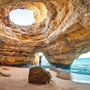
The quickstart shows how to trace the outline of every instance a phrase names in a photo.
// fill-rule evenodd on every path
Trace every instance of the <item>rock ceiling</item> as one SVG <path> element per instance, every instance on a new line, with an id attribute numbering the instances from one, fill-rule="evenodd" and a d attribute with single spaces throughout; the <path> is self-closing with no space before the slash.
<path id="1" fill-rule="evenodd" d="M 90 51 L 90 0 L 0 0 L 0 60 L 1 64 L 12 65 L 19 65 L 26 64 L 29 62 L 34 60 L 35 58 L 35 53 L 40 52 L 42 52 L 50 63 L 57 66 L 64 68 L 68 68 L 75 58 L 77 58 L 83 53 Z M 34 13 L 35 23 L 29 26 L 21 26 L 17 25 L 10 21 L 9 14 L 10 11 L 18 8 L 32 10 Z"/>

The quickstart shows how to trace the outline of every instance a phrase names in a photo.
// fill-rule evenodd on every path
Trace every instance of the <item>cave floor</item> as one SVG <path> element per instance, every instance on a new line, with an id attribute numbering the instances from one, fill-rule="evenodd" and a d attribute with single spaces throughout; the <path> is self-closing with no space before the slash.
<path id="1" fill-rule="evenodd" d="M 28 77 L 29 69 L 27 68 L 20 68 L 12 67 L 4 66 L 0 66 L 0 72 L 7 74 L 9 74 L 12 76 L 8 77 L 0 77 L 0 90 L 90 90 L 90 86 L 89 84 L 77 83 L 70 80 L 65 80 L 57 77 L 57 72 L 53 70 L 53 71 L 49 69 L 48 70 L 51 74 L 52 75 L 52 79 L 50 83 L 51 84 L 43 85 L 39 85 L 29 84 L 28 81 Z M 68 78 L 68 75 L 67 76 Z"/>

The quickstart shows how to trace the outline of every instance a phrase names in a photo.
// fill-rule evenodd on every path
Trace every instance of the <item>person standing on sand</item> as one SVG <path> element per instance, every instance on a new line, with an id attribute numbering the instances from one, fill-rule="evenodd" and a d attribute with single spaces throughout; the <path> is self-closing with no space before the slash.
<path id="1" fill-rule="evenodd" d="M 38 54 L 39 60 L 39 66 L 41 66 L 42 61 L 41 60 L 43 56 L 44 55 L 40 55 L 40 57 Z"/>

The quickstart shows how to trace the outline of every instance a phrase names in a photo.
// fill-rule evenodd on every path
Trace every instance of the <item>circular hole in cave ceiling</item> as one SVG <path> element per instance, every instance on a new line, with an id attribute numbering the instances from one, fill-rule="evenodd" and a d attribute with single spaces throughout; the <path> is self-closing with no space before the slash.
<path id="1" fill-rule="evenodd" d="M 9 15 L 10 21 L 17 25 L 23 26 L 32 25 L 35 21 L 34 17 L 33 12 L 32 10 L 24 9 L 14 9 L 16 10 L 11 10 L 9 13 Z"/>

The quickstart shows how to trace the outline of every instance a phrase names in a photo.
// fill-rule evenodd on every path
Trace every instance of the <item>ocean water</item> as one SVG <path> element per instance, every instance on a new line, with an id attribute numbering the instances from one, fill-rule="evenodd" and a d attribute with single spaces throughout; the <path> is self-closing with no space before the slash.
<path id="1" fill-rule="evenodd" d="M 72 64 L 70 69 L 62 69 L 58 68 L 58 70 L 62 70 L 68 72 L 70 72 L 71 80 L 75 82 L 83 83 L 87 83 L 90 84 L 90 58 L 77 58 L 77 60 L 76 58 Z"/>
<path id="2" fill-rule="evenodd" d="M 78 58 L 77 60 L 76 58 L 72 64 L 70 69 L 65 69 L 57 68 L 58 70 L 67 71 L 65 72 L 70 72 L 71 80 L 77 82 L 83 83 L 87 83 L 90 84 L 90 58 Z M 55 68 L 55 67 L 49 64 L 47 60 L 43 59 L 42 62 L 42 67 L 45 68 Z M 39 66 L 39 64 L 35 65 L 30 65 L 27 67 Z"/>
<path id="3" fill-rule="evenodd" d="M 71 72 L 80 73 L 78 74 L 83 74 L 90 75 L 90 58 L 78 58 L 77 60 L 76 58 L 71 66 Z"/>
<path id="4" fill-rule="evenodd" d="M 71 71 L 70 76 L 71 74 L 71 80 L 77 82 L 83 83 L 87 83 L 90 84 L 90 58 L 78 58 L 77 60 L 76 58 L 71 66 L 70 73 Z"/>

